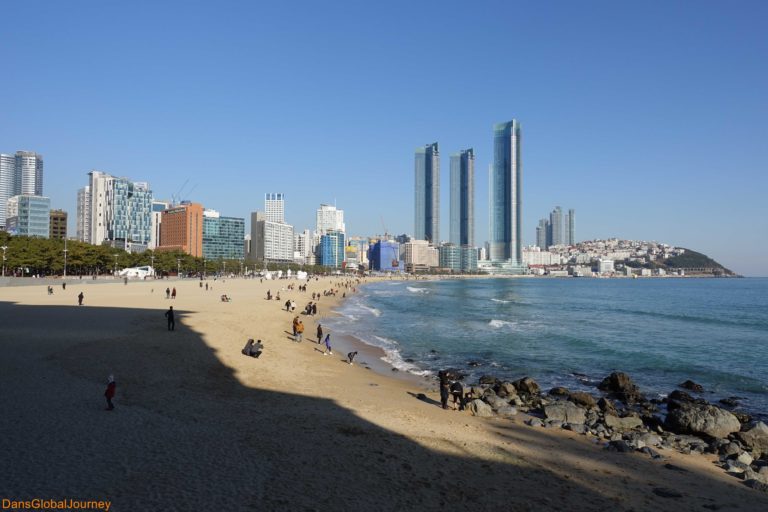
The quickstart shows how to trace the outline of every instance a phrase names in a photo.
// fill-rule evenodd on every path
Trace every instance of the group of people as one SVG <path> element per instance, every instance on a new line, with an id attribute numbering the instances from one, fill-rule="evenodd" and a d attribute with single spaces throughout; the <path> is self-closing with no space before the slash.
<path id="1" fill-rule="evenodd" d="M 175 287 L 173 287 L 172 291 L 170 288 L 166 288 L 166 299 L 175 299 L 176 297 L 177 292 Z"/>
<path id="2" fill-rule="evenodd" d="M 439 385 L 441 405 L 443 409 L 449 409 L 448 402 L 450 397 L 453 397 L 452 409 L 460 411 L 464 410 L 467 402 L 467 395 L 465 395 L 463 387 L 459 379 L 454 377 L 450 371 L 446 370 L 440 370 L 438 374 Z"/>

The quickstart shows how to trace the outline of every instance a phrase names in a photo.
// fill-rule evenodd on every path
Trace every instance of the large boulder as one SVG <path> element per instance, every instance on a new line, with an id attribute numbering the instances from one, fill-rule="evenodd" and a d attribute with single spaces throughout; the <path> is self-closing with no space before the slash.
<path id="1" fill-rule="evenodd" d="M 570 390 L 564 387 L 561 387 L 557 386 L 559 387 L 554 387 L 549 391 L 549 395 L 562 397 L 566 397 L 571 393 Z"/>
<path id="2" fill-rule="evenodd" d="M 644 401 L 643 395 L 639 392 L 639 388 L 636 386 L 628 375 L 622 372 L 613 372 L 608 376 L 598 385 L 598 389 L 607 392 L 611 396 L 625 403 L 629 404 Z"/>
<path id="3" fill-rule="evenodd" d="M 698 393 L 702 393 L 704 391 L 703 386 L 691 380 L 686 380 L 686 381 L 682 383 L 679 385 L 681 388 L 690 390 Z"/>
<path id="4" fill-rule="evenodd" d="M 616 410 L 615 406 L 611 400 L 602 397 L 598 400 L 597 404 L 601 411 L 606 414 L 612 414 L 617 416 L 618 414 Z"/>
<path id="5" fill-rule="evenodd" d="M 494 394 L 490 394 L 483 397 L 483 401 L 489 405 L 490 405 L 493 410 L 497 410 L 501 408 L 509 405 L 508 401 Z"/>
<path id="6" fill-rule="evenodd" d="M 510 400 L 517 396 L 517 390 L 511 382 L 506 381 L 497 384 L 494 388 L 497 395 L 508 400 Z"/>
<path id="7" fill-rule="evenodd" d="M 540 393 L 540 386 L 536 382 L 536 381 L 529 377 L 525 377 L 512 383 L 519 393 L 525 393 L 529 395 L 536 395 Z"/>
<path id="8" fill-rule="evenodd" d="M 755 457 L 760 457 L 761 454 L 768 454 L 768 426 L 762 422 L 757 422 L 752 428 L 738 434 L 739 439 L 752 451 Z"/>
<path id="9" fill-rule="evenodd" d="M 605 414 L 604 421 L 605 425 L 615 431 L 628 431 L 642 426 L 643 424 L 641 418 L 629 416 L 623 418 L 609 414 Z"/>
<path id="10" fill-rule="evenodd" d="M 586 420 L 585 410 L 572 403 L 567 401 L 550 404 L 544 407 L 544 412 L 547 420 L 555 421 L 559 421 L 563 423 L 576 424 L 584 424 Z"/>
<path id="11" fill-rule="evenodd" d="M 568 395 L 568 400 L 582 406 L 589 408 L 594 408 L 597 404 L 593 396 L 586 392 L 576 391 L 578 392 L 573 392 Z"/>
<path id="12" fill-rule="evenodd" d="M 724 438 L 731 434 L 740 430 L 741 425 L 737 418 L 729 412 L 715 406 L 698 404 L 681 403 L 679 407 L 669 411 L 665 424 L 670 431 L 686 434 L 705 435 L 715 438 Z"/>
<path id="13" fill-rule="evenodd" d="M 469 410 L 474 416 L 485 417 L 490 417 L 494 416 L 494 412 L 490 405 L 487 404 L 481 400 L 475 399 L 470 402 L 468 406 Z"/>
<path id="14" fill-rule="evenodd" d="M 497 384 L 498 380 L 497 378 L 489 375 L 484 375 L 479 378 L 479 383 L 482 385 L 493 385 Z"/>

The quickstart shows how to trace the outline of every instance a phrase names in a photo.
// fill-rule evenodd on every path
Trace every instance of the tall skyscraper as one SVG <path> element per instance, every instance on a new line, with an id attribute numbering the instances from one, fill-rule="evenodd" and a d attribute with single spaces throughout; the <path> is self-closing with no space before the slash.
<path id="1" fill-rule="evenodd" d="M 548 244 L 549 222 L 547 219 L 540 219 L 538 225 L 536 229 L 536 245 L 543 251 L 547 250 Z"/>
<path id="2" fill-rule="evenodd" d="M 43 192 L 43 160 L 42 156 L 34 152 L 24 151 L 17 151 L 15 157 L 15 170 L 16 194 L 33 195 L 42 196 Z"/>
<path id="3" fill-rule="evenodd" d="M 321 204 L 316 213 L 316 236 L 319 237 L 328 233 L 328 231 L 346 232 L 344 220 L 344 211 L 336 208 L 336 206 L 325 204 Z"/>
<path id="4" fill-rule="evenodd" d="M 417 149 L 415 153 L 415 216 L 414 239 L 419 240 L 428 240 L 434 245 L 439 244 L 439 182 L 440 168 L 438 142 L 436 142 Z"/>
<path id="5" fill-rule="evenodd" d="M 554 210 L 550 214 L 550 231 L 551 233 L 549 245 L 564 245 L 563 228 L 563 220 L 562 211 L 560 206 L 556 206 Z"/>
<path id="6" fill-rule="evenodd" d="M 575 244 L 575 209 L 569 209 L 566 215 L 565 220 L 565 243 L 570 246 Z"/>
<path id="7" fill-rule="evenodd" d="M 279 223 L 285 223 L 284 195 L 281 193 L 267 193 L 265 196 L 265 218 L 267 221 Z"/>
<path id="8" fill-rule="evenodd" d="M 76 219 L 76 232 L 77 240 L 82 242 L 91 243 L 91 195 L 90 184 L 78 190 L 77 196 Z"/>
<path id="9" fill-rule="evenodd" d="M 450 156 L 450 242 L 459 247 L 463 246 L 474 247 L 474 153 L 472 147 L 455 154 Z"/>
<path id="10" fill-rule="evenodd" d="M 0 228 L 6 229 L 7 205 L 8 199 L 16 194 L 15 189 L 15 156 L 6 154 L 0 154 Z"/>
<path id="11" fill-rule="evenodd" d="M 494 162 L 489 175 L 490 205 L 490 262 L 499 262 L 511 272 L 522 271 L 522 175 L 521 152 L 521 126 L 517 120 L 494 125 Z"/>

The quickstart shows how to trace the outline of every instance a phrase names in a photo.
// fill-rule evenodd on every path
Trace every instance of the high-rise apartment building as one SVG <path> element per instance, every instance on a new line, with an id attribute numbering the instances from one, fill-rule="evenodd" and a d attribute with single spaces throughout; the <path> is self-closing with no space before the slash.
<path id="1" fill-rule="evenodd" d="M 319 253 L 320 259 L 319 264 L 323 266 L 334 268 L 341 268 L 345 260 L 345 232 L 330 230 L 321 236 L 320 241 Z"/>
<path id="2" fill-rule="evenodd" d="M 49 238 L 63 240 L 67 238 L 67 221 L 68 215 L 66 211 L 58 209 L 50 210 L 49 221 Z"/>
<path id="3" fill-rule="evenodd" d="M 202 204 L 185 202 L 180 205 L 169 208 L 163 211 L 160 226 L 160 244 L 155 248 L 159 251 L 179 251 L 195 257 L 203 257 L 203 208 Z"/>
<path id="4" fill-rule="evenodd" d="M 91 195 L 90 184 L 78 190 L 77 196 L 76 215 L 76 236 L 78 241 L 89 243 L 92 243 L 91 238 Z"/>
<path id="5" fill-rule="evenodd" d="M 267 193 L 265 196 L 265 220 L 272 222 L 285 223 L 284 195 L 281 193 Z"/>
<path id="6" fill-rule="evenodd" d="M 474 152 L 471 148 L 450 156 L 450 242 L 458 246 L 474 246 Z"/>
<path id="7" fill-rule="evenodd" d="M 555 245 L 564 245 L 563 228 L 563 218 L 561 206 L 556 206 L 554 210 L 550 213 L 549 230 L 550 228 L 549 244 L 550 246 Z"/>
<path id="8" fill-rule="evenodd" d="M 438 142 L 436 142 L 417 149 L 415 153 L 415 215 L 414 238 L 418 240 L 427 240 L 436 246 L 439 242 L 439 227 L 440 193 L 439 189 L 440 165 Z"/>
<path id="9" fill-rule="evenodd" d="M 230 259 L 240 259 L 244 258 L 243 244 L 245 227 L 245 222 L 244 218 L 225 217 L 213 210 L 204 210 L 203 215 L 202 249 L 204 258 L 209 260 Z"/>
<path id="10" fill-rule="evenodd" d="M 522 174 L 521 151 L 521 126 L 517 120 L 494 125 L 494 162 L 489 174 L 490 202 L 490 259 L 492 264 L 488 268 L 488 272 L 507 273 L 516 273 L 524 271 L 522 256 Z"/>
<path id="11" fill-rule="evenodd" d="M 78 237 L 82 233 L 83 241 L 98 245 L 106 242 L 113 246 L 130 250 L 142 250 L 147 248 L 151 234 L 151 215 L 152 193 L 147 182 L 135 182 L 123 177 L 117 177 L 98 171 L 90 171 L 89 176 L 89 185 L 78 191 Z"/>
<path id="12" fill-rule="evenodd" d="M 162 221 L 162 212 L 171 207 L 170 203 L 166 201 L 152 201 L 151 208 L 151 225 L 150 240 L 148 246 L 148 248 L 153 250 L 161 244 L 160 229 Z"/>
<path id="13" fill-rule="evenodd" d="M 6 229 L 7 205 L 8 199 L 16 194 L 15 189 L 15 156 L 6 154 L 0 154 L 0 228 Z"/>
<path id="14" fill-rule="evenodd" d="M 346 232 L 344 220 L 344 211 L 336 208 L 336 206 L 325 204 L 321 204 L 316 213 L 316 235 L 321 236 L 330 231 Z"/>
<path id="15" fill-rule="evenodd" d="M 536 246 L 545 251 L 548 247 L 549 227 L 549 221 L 546 219 L 540 219 L 538 225 L 536 229 Z"/>
<path id="16" fill-rule="evenodd" d="M 565 244 L 569 246 L 575 245 L 575 209 L 569 209 L 565 217 Z"/>
<path id="17" fill-rule="evenodd" d="M 293 226 L 288 224 L 270 221 L 266 220 L 265 212 L 257 212 L 251 213 L 251 252 L 248 258 L 253 261 L 270 262 L 293 262 L 294 237 Z"/>
<path id="18" fill-rule="evenodd" d="M 43 160 L 42 156 L 34 152 L 26 151 L 17 151 L 15 155 L 15 172 L 16 194 L 33 195 L 42 196 L 43 192 Z"/>
<path id="19" fill-rule="evenodd" d="M 403 259 L 406 267 L 406 271 L 413 272 L 425 271 L 439 266 L 439 250 L 431 245 L 425 240 L 413 240 L 400 245 L 403 249 Z"/>

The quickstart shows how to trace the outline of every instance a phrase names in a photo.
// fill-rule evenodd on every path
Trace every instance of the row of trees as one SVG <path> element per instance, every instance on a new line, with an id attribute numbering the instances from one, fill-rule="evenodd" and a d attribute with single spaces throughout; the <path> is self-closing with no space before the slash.
<path id="1" fill-rule="evenodd" d="M 131 253 L 105 245 L 98 246 L 76 241 L 66 241 L 66 261 L 67 275 L 89 275 L 110 274 L 123 268 L 147 265 L 152 265 L 158 274 L 176 274 L 179 269 L 182 274 L 198 274 L 239 273 L 256 269 L 304 271 L 314 274 L 328 272 L 328 268 L 317 266 L 302 266 L 294 264 L 271 264 L 264 266 L 262 262 L 249 262 L 237 259 L 224 259 L 212 260 L 194 257 L 178 251 L 147 251 L 140 253 Z M 7 233 L 0 231 L 0 247 L 5 247 L 4 256 L 5 275 L 27 276 L 34 275 L 63 275 L 65 260 L 65 242 L 61 240 L 36 238 L 21 236 L 11 236 Z"/>

